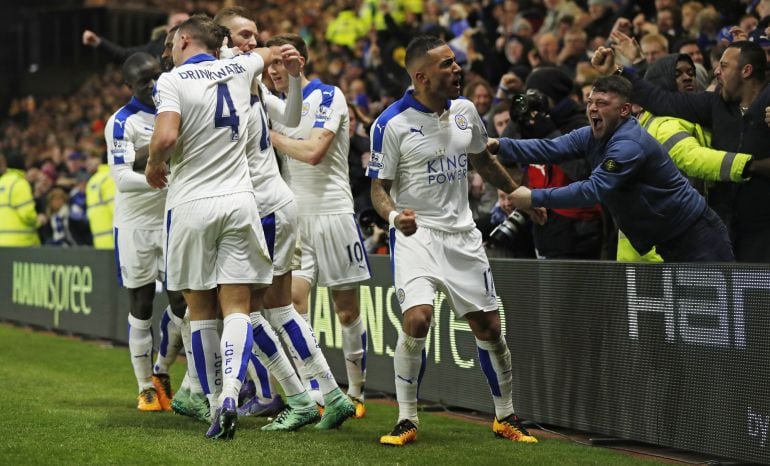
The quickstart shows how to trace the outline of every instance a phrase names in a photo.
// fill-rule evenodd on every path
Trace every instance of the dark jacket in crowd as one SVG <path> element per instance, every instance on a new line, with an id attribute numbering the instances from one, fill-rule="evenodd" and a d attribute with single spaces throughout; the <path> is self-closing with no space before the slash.
<path id="1" fill-rule="evenodd" d="M 130 47 L 121 46 L 102 37 L 97 49 L 101 50 L 108 54 L 113 62 L 121 64 L 131 55 L 138 52 L 146 52 L 159 59 L 160 59 L 165 47 L 166 34 L 160 34 L 157 38 L 146 43 L 140 46 Z"/>
<path id="2" fill-rule="evenodd" d="M 765 108 L 770 105 L 770 87 L 766 86 L 743 115 L 738 102 L 729 103 L 724 100 L 719 92 L 684 93 L 667 91 L 630 73 L 624 74 L 634 83 L 634 99 L 652 114 L 673 116 L 700 124 L 712 131 L 711 145 L 714 149 L 751 154 L 756 160 L 770 157 L 770 128 L 765 122 Z M 719 183 L 709 193 L 708 203 L 720 216 L 729 228 L 737 260 L 748 262 L 770 262 L 770 209 L 770 180 L 756 176 L 744 183 Z"/>
<path id="3" fill-rule="evenodd" d="M 532 194 L 532 206 L 551 208 L 588 207 L 600 202 L 606 205 L 618 225 L 638 251 L 648 251 L 654 245 L 663 243 L 685 232 L 707 209 L 705 200 L 680 173 L 671 159 L 659 143 L 640 126 L 635 118 L 629 118 L 619 126 L 609 138 L 600 140 L 594 138 L 590 127 L 581 128 L 555 139 L 520 140 L 500 139 L 499 158 L 524 163 L 556 163 L 575 158 L 586 158 L 593 170 L 589 179 L 575 182 L 566 187 L 536 190 Z"/>

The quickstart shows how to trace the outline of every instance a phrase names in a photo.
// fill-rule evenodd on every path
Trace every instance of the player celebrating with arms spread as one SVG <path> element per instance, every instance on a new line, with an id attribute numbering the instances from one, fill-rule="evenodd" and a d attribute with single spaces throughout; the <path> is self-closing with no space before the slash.
<path id="1" fill-rule="evenodd" d="M 372 178 L 371 199 L 377 212 L 391 223 L 391 254 L 396 292 L 404 316 L 394 356 L 395 381 L 399 411 L 398 422 L 390 434 L 381 437 L 380 442 L 387 445 L 403 445 L 415 441 L 418 427 L 417 395 L 424 368 L 425 343 L 433 313 L 434 294 L 438 288 L 445 293 L 457 316 L 466 318 L 476 338 L 479 360 L 492 392 L 496 415 L 492 430 L 498 435 L 514 441 L 530 443 L 538 442 L 521 424 L 514 412 L 512 401 L 511 355 L 501 332 L 501 327 L 491 270 L 469 208 L 467 174 L 469 159 L 483 177 L 509 194 L 518 187 L 486 149 L 487 137 L 483 122 L 470 100 L 454 100 L 460 95 L 461 67 L 456 63 L 454 54 L 445 42 L 437 38 L 422 36 L 411 40 L 406 52 L 406 66 L 414 87 L 381 114 L 372 127 L 371 160 L 366 174 Z M 544 210 L 530 211 L 535 221 L 544 222 Z"/>

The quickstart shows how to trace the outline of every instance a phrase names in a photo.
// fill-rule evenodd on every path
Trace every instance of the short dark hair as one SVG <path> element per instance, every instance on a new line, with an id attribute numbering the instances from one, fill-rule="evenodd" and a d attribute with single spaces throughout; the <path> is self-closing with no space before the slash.
<path id="1" fill-rule="evenodd" d="M 737 41 L 729 44 L 726 49 L 735 48 L 740 51 L 739 60 L 739 66 L 742 67 L 748 64 L 752 65 L 753 71 L 749 79 L 764 82 L 766 78 L 767 64 L 767 58 L 764 51 L 761 46 L 754 42 L 746 41 Z"/>
<path id="2" fill-rule="evenodd" d="M 690 38 L 683 38 L 675 43 L 673 51 L 674 53 L 678 53 L 682 47 L 683 47 L 687 45 L 696 45 L 702 52 L 702 49 L 698 43 L 696 39 Z"/>
<path id="3" fill-rule="evenodd" d="M 125 83 L 129 83 L 137 78 L 136 74 L 139 68 L 149 63 L 157 62 L 156 58 L 148 53 L 144 52 L 136 52 L 128 57 L 123 64 L 122 72 Z"/>
<path id="4" fill-rule="evenodd" d="M 424 36 L 417 36 L 410 41 L 407 46 L 405 56 L 405 66 L 408 70 L 412 64 L 419 59 L 424 57 L 428 51 L 446 44 L 446 42 L 439 38 L 432 36 L 422 35 Z"/>
<path id="5" fill-rule="evenodd" d="M 502 101 L 494 105 L 491 110 L 491 115 L 493 116 L 501 113 L 505 113 L 509 112 L 511 104 L 506 100 L 502 100 Z"/>
<path id="6" fill-rule="evenodd" d="M 266 47 L 271 47 L 285 45 L 293 45 L 295 48 L 305 60 L 306 64 L 308 61 L 308 50 L 306 42 L 304 40 L 300 35 L 291 33 L 284 33 L 286 34 L 281 34 L 271 37 L 266 43 Z"/>
<path id="7" fill-rule="evenodd" d="M 607 92 L 616 94 L 628 102 L 632 101 L 633 87 L 630 81 L 620 76 L 614 75 L 597 78 L 593 85 L 593 90 L 600 92 Z"/>
<path id="8" fill-rule="evenodd" d="M 207 49 L 211 51 L 218 50 L 222 44 L 224 38 L 229 35 L 228 29 L 223 26 L 216 24 L 212 19 L 205 15 L 194 15 L 180 25 L 178 31 L 189 35 Z"/>
<path id="9" fill-rule="evenodd" d="M 247 8 L 240 6 L 232 6 L 223 8 L 214 16 L 213 21 L 216 23 L 221 25 L 223 21 L 233 17 L 240 17 L 256 22 L 251 13 Z"/>

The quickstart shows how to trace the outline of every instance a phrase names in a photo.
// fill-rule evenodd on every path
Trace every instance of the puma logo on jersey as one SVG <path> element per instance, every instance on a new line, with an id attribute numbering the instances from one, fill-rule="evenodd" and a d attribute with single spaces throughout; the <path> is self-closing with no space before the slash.
<path id="1" fill-rule="evenodd" d="M 382 133 L 384 131 L 384 127 L 382 125 L 378 124 L 376 126 L 378 130 Z"/>
<path id="2" fill-rule="evenodd" d="M 420 128 L 410 128 L 410 132 L 413 133 L 418 133 L 424 137 L 424 134 L 422 130 L 423 126 L 420 126 Z"/>
<path id="3" fill-rule="evenodd" d="M 115 123 L 117 124 L 122 128 L 124 127 L 125 121 L 126 120 L 117 120 L 116 118 Z"/>
<path id="4" fill-rule="evenodd" d="M 322 91 L 323 96 L 324 95 L 328 95 L 330 96 L 334 94 L 334 91 Z"/>

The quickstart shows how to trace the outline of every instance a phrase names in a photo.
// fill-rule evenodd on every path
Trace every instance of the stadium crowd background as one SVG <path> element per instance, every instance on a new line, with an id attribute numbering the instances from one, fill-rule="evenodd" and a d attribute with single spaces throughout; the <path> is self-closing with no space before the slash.
<path id="1" fill-rule="evenodd" d="M 699 88 L 713 88 L 713 64 L 732 38 L 730 28 L 738 25 L 751 39 L 770 49 L 764 30 L 770 25 L 770 0 L 713 1 L 537 0 L 455 1 L 451 0 L 235 1 L 98 1 L 85 4 L 178 12 L 215 14 L 222 6 L 241 5 L 256 11 L 261 41 L 282 32 L 299 32 L 310 45 L 310 68 L 307 74 L 340 87 L 346 95 L 355 125 L 351 125 L 350 179 L 356 210 L 361 216 L 370 252 L 386 252 L 385 231 L 369 210 L 369 183 L 364 174 L 369 152 L 369 124 L 386 106 L 401 96 L 410 81 L 403 67 L 404 47 L 413 36 L 423 33 L 439 35 L 449 42 L 465 72 L 464 95 L 473 102 L 487 124 L 491 136 L 512 134 L 508 111 L 511 97 L 526 91 L 527 78 L 535 69 L 557 67 L 561 72 L 531 85 L 556 101 L 569 97 L 579 106 L 596 75 L 590 64 L 591 51 L 606 43 L 613 28 L 626 27 L 639 42 L 649 64 L 670 52 L 688 53 L 697 65 Z M 41 243 L 66 246 L 94 244 L 86 212 L 87 181 L 98 171 L 106 152 L 103 130 L 108 117 L 132 96 L 123 84 L 119 68 L 121 60 L 103 47 L 97 48 L 114 62 L 82 82 L 76 92 L 56 96 L 14 95 L 0 124 L 0 151 L 12 167 L 23 168 L 32 187 Z M 469 195 L 479 227 L 487 235 L 512 212 L 498 192 L 472 171 Z M 533 257 L 532 244 L 516 245 L 512 256 Z M 166 31 L 160 26 L 148 40 L 158 40 Z M 614 259 L 613 247 L 605 248 L 601 258 Z M 94 32 L 109 39 L 109 29 Z M 605 230 L 605 241 L 613 235 Z"/>

